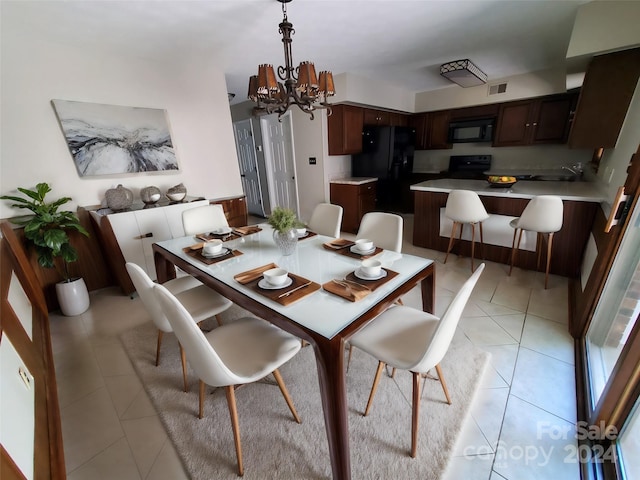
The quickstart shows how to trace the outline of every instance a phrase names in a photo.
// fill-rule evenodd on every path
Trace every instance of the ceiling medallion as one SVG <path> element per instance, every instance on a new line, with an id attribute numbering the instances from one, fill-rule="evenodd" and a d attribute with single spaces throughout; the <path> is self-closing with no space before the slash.
<path id="1" fill-rule="evenodd" d="M 282 35 L 282 41 L 284 45 L 285 66 L 278 66 L 278 76 L 281 81 L 276 80 L 273 65 L 269 64 L 261 64 L 258 68 L 258 75 L 251 76 L 249 80 L 248 98 L 257 103 L 253 110 L 254 115 L 278 113 L 279 118 L 288 110 L 291 105 L 296 105 L 313 119 L 315 110 L 326 108 L 331 115 L 331 106 L 327 101 L 328 97 L 335 95 L 333 78 L 331 71 L 321 71 L 318 78 L 313 62 L 302 61 L 296 69 L 292 65 L 291 47 L 292 41 L 291 35 L 295 33 L 293 26 L 287 19 L 286 6 L 291 0 L 276 0 L 282 3 L 283 20 L 279 25 L 279 31 Z"/>

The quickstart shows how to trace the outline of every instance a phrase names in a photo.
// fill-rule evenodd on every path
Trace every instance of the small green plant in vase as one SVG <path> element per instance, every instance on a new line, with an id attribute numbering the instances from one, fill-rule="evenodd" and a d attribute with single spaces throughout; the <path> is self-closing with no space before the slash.
<path id="1" fill-rule="evenodd" d="M 297 219 L 298 218 L 293 210 L 281 207 L 275 207 L 268 219 L 268 224 L 274 229 L 273 237 L 276 244 L 281 251 L 283 255 L 290 255 L 294 252 L 297 245 L 297 236 L 296 229 L 305 225 Z"/>
<path id="2" fill-rule="evenodd" d="M 78 218 L 72 211 L 59 211 L 60 207 L 72 199 L 68 197 L 63 197 L 57 200 L 47 203 L 46 196 L 52 189 L 47 183 L 38 183 L 34 191 L 24 188 L 17 189 L 28 198 L 8 195 L 1 196 L 0 199 L 12 201 L 12 207 L 30 210 L 34 215 L 27 215 L 11 219 L 12 223 L 23 226 L 27 243 L 35 249 L 39 265 L 45 268 L 55 268 L 64 280 L 56 286 L 61 307 L 65 315 L 64 299 L 60 298 L 59 284 L 71 284 L 80 280 L 86 292 L 86 287 L 83 280 L 71 278 L 69 271 L 69 263 L 74 262 L 78 259 L 77 250 L 71 245 L 68 232 L 75 231 L 88 237 L 88 233 L 80 223 Z M 70 314 L 76 315 L 88 309 L 88 292 L 84 300 L 84 293 L 79 293 L 83 297 L 81 304 L 87 306 L 80 312 Z M 62 260 L 62 270 L 56 262 L 57 257 Z M 69 311 L 76 311 L 83 308 L 80 306 Z"/>

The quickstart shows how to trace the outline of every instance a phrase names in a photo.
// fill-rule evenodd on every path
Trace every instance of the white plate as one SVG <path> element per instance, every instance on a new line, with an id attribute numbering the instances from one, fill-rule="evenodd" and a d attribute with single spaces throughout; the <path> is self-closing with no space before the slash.
<path id="1" fill-rule="evenodd" d="M 359 267 L 356 271 L 355 269 L 354 275 L 358 278 L 364 280 L 378 280 L 383 278 L 387 276 L 387 271 L 381 268 L 381 272 L 376 276 L 370 276 L 363 273 Z"/>
<path id="2" fill-rule="evenodd" d="M 293 283 L 293 279 L 289 276 L 286 281 L 281 285 L 278 286 L 274 286 L 268 283 L 264 278 L 259 281 L 258 283 L 258 287 L 263 288 L 261 289 L 273 290 L 285 288 L 289 286 Z"/>
<path id="3" fill-rule="evenodd" d="M 217 253 L 211 254 L 206 254 L 202 251 L 201 250 L 201 255 L 206 258 L 216 258 L 229 254 L 231 251 L 231 249 L 224 247 L 223 247 L 221 251 Z"/>
<path id="4" fill-rule="evenodd" d="M 365 251 L 361 251 L 358 249 L 357 249 L 355 245 L 354 245 L 350 247 L 350 251 L 353 253 L 361 255 L 367 255 L 372 253 L 375 252 L 376 248 L 375 245 L 372 249 Z"/>
<path id="5" fill-rule="evenodd" d="M 232 229 L 229 227 L 222 227 L 212 231 L 213 234 L 219 235 L 223 235 L 228 234 L 232 232 Z"/>

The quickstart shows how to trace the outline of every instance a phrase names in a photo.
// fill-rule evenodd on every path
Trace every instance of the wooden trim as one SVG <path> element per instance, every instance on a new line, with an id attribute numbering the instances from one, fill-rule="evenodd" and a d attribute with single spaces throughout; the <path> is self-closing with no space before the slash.
<path id="1" fill-rule="evenodd" d="M 35 273 L 14 231 L 7 222 L 0 222 L 2 237 L 0 245 L 0 282 L 2 323 L 0 325 L 0 339 L 7 334 L 22 360 L 33 376 L 35 384 L 41 387 L 35 389 L 34 473 L 35 479 L 66 479 L 63 445 L 55 371 L 51 346 L 48 313 L 43 293 Z M 32 339 L 28 336 L 8 301 L 8 292 L 13 271 L 32 305 Z M 2 469 L 10 468 L 10 463 L 6 458 L 3 450 Z"/>
<path id="2" fill-rule="evenodd" d="M 2 445 L 0 445 L 0 477 L 4 480 L 27 480 L 13 460 L 9 455 Z"/>

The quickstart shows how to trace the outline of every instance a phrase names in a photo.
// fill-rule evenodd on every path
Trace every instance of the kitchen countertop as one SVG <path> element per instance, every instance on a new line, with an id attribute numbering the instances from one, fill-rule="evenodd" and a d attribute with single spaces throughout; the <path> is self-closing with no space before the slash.
<path id="1" fill-rule="evenodd" d="M 337 184 L 362 185 L 367 183 L 376 182 L 378 179 L 374 177 L 346 177 L 348 178 L 335 179 L 331 180 L 330 183 Z"/>
<path id="2" fill-rule="evenodd" d="M 565 181 L 519 181 L 510 187 L 492 187 L 484 180 L 448 179 L 440 179 L 422 182 L 411 186 L 411 191 L 442 192 L 447 193 L 455 189 L 472 190 L 483 196 L 489 196 L 519 198 L 532 198 L 539 195 L 558 195 L 564 200 L 592 202 L 602 202 L 607 200 L 606 193 L 594 182 L 577 181 L 573 182 Z"/>

